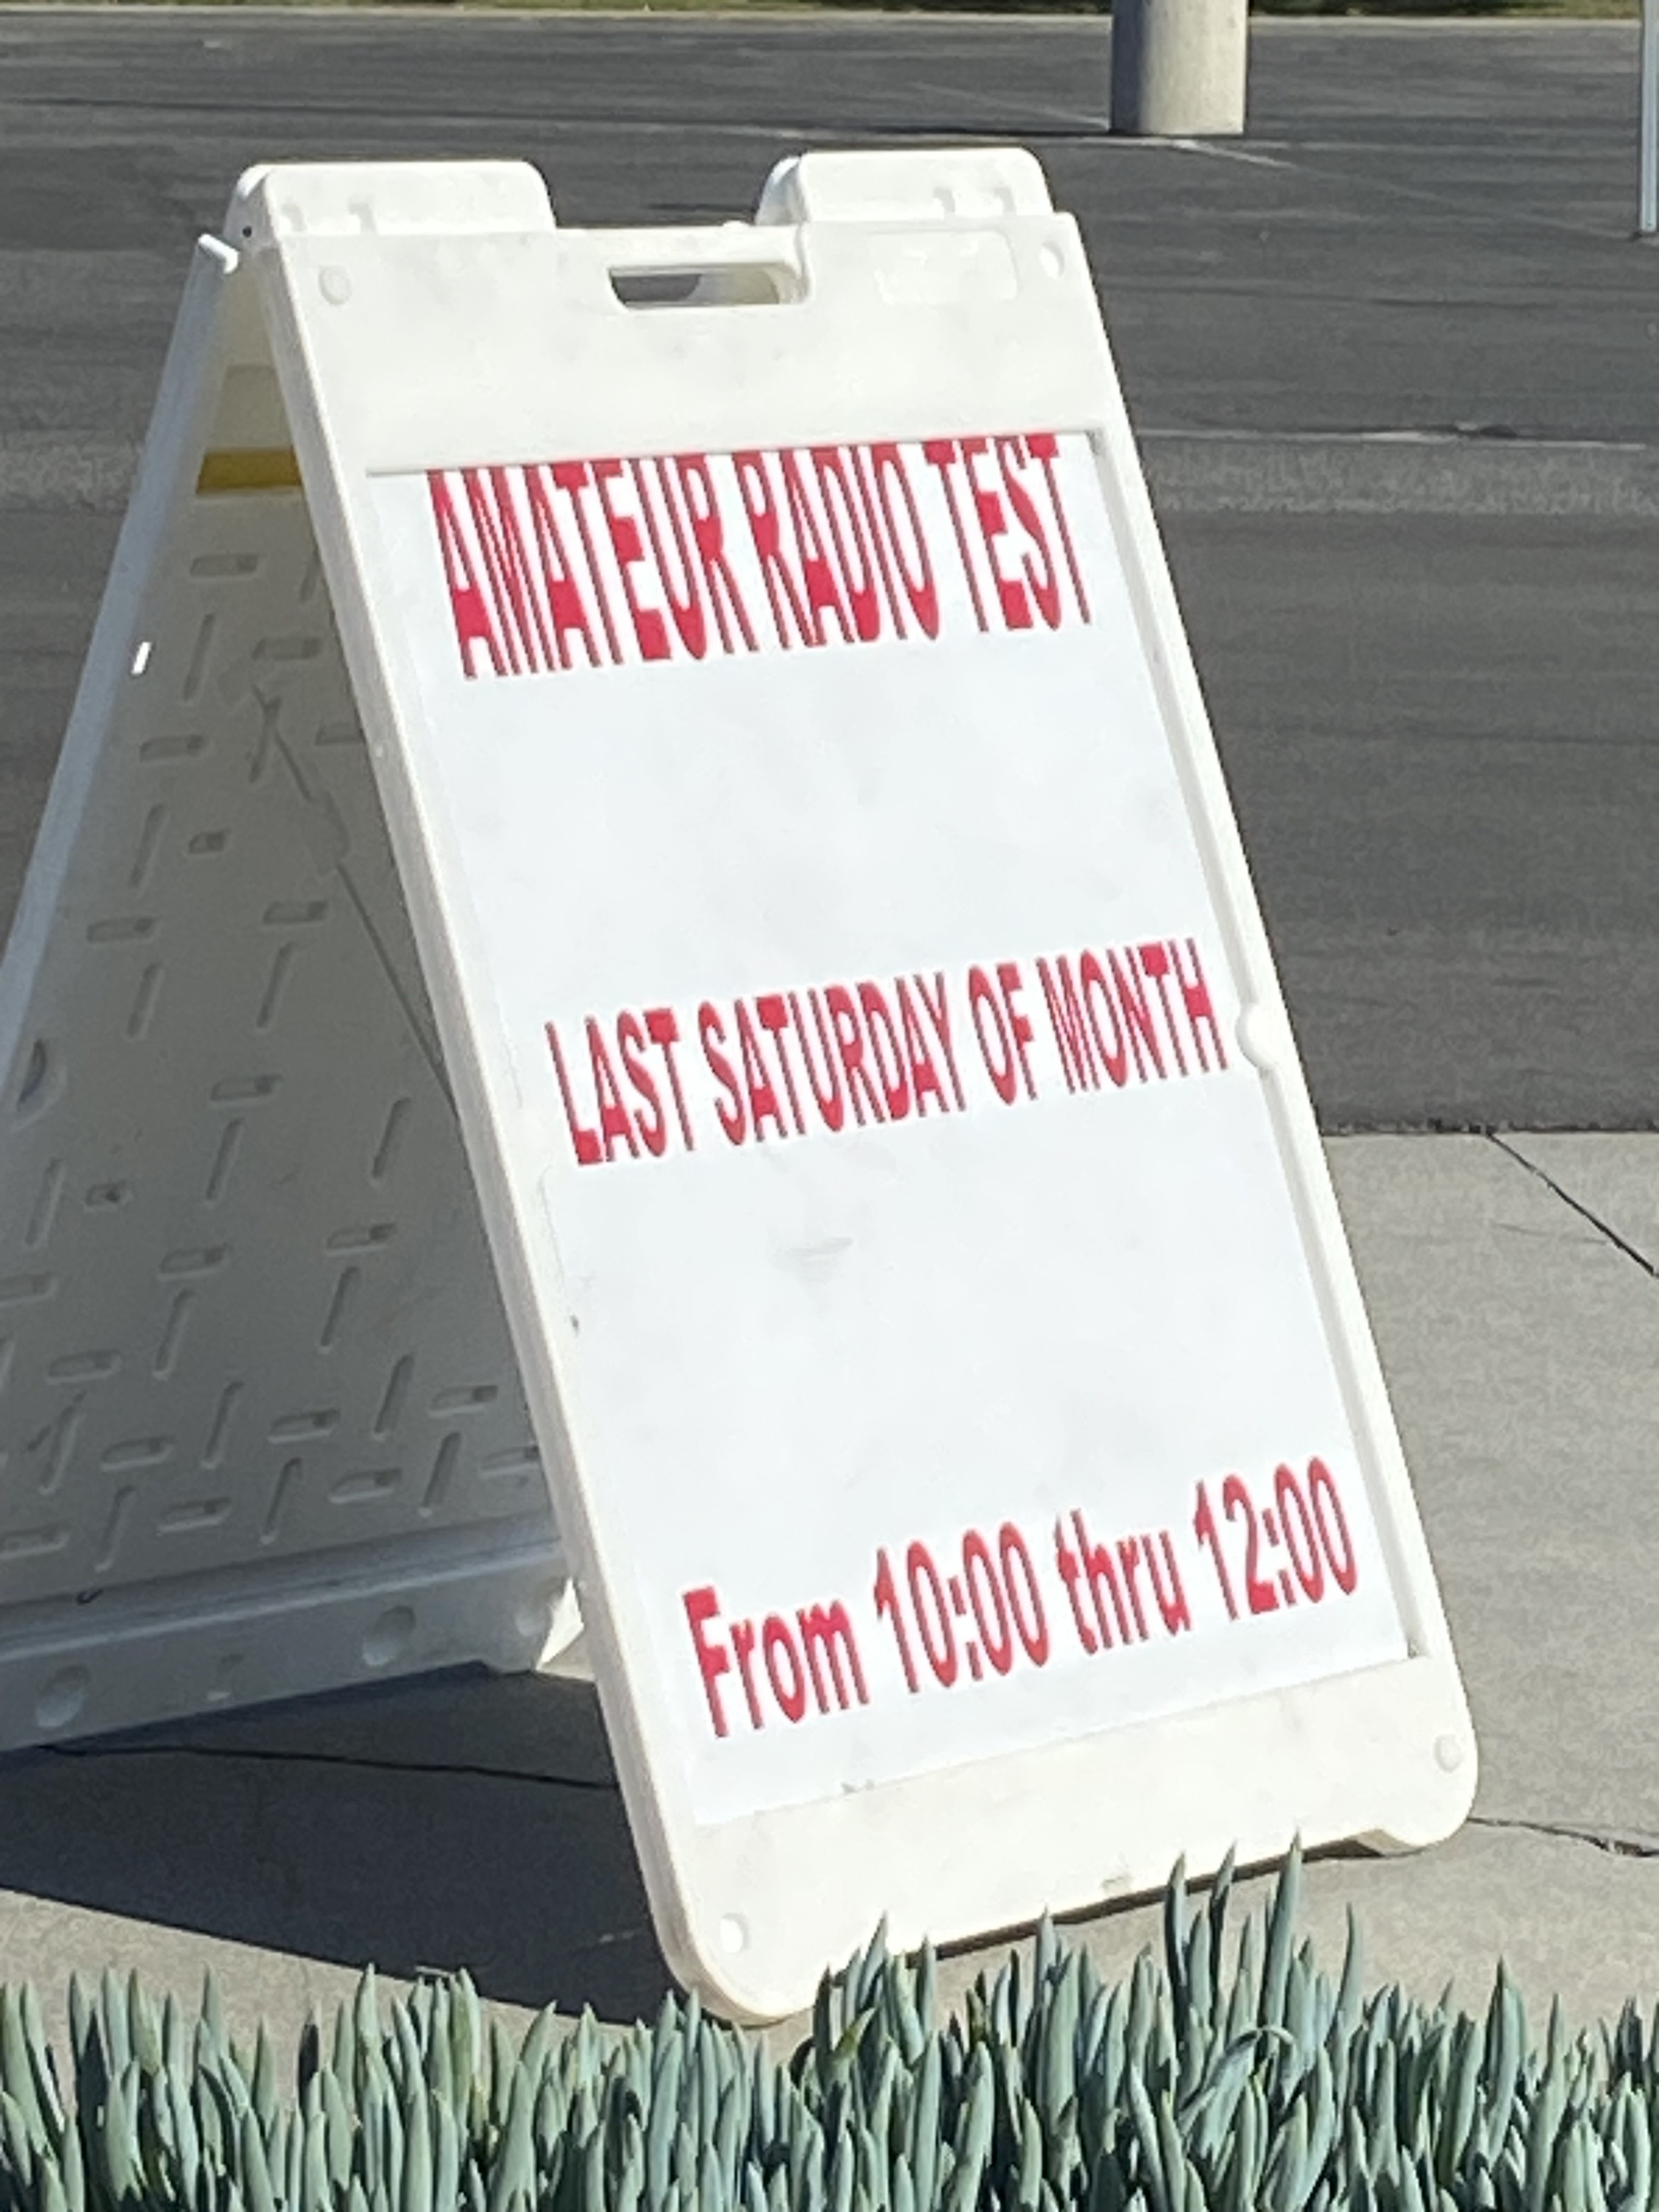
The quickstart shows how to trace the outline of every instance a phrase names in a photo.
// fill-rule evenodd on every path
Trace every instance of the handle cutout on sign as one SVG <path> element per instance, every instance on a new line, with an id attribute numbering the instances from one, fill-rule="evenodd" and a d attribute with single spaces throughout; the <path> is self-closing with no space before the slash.
<path id="1" fill-rule="evenodd" d="M 29 1052 L 15 1103 L 15 1117 L 20 1123 L 32 1117 L 56 1096 L 58 1086 L 52 1079 L 55 1072 L 44 1040 L 36 1039 Z"/>
<path id="2" fill-rule="evenodd" d="M 799 273 L 785 263 L 744 261 L 714 264 L 658 267 L 612 267 L 608 273 L 612 293 L 623 307 L 641 310 L 690 307 L 783 305 L 798 301 L 805 293 Z"/>

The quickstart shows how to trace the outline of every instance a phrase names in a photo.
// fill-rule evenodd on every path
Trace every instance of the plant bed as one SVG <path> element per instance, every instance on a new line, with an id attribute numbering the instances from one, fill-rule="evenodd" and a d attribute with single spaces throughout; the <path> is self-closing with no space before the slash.
<path id="1" fill-rule="evenodd" d="M 790 2057 L 671 1998 L 653 2024 L 616 2030 L 543 2013 L 516 2044 L 464 1976 L 429 1981 L 390 2002 L 369 1973 L 327 2030 L 313 2021 L 287 2081 L 266 2033 L 242 2049 L 228 2034 L 211 1981 L 198 2016 L 109 1975 L 96 1990 L 70 1984 L 70 2061 L 60 2069 L 32 1990 L 0 1989 L 0 2212 L 1656 2212 L 1655 2038 L 1633 2006 L 1611 2027 L 1569 2038 L 1555 2008 L 1542 2047 L 1529 2039 L 1520 1998 L 1501 1969 L 1484 2016 L 1417 2002 L 1395 1986 L 1365 1990 L 1355 1930 L 1334 1978 L 1294 1934 L 1301 1863 L 1292 1853 L 1270 1906 L 1228 1937 L 1229 1869 L 1194 1905 L 1178 1872 L 1165 1897 L 1164 1959 L 1143 1953 L 1127 1979 L 1111 1984 L 1051 1925 L 969 1991 L 958 2013 L 936 2018 L 934 1956 L 891 1957 L 881 1940 L 820 1988 L 810 2033 Z"/>

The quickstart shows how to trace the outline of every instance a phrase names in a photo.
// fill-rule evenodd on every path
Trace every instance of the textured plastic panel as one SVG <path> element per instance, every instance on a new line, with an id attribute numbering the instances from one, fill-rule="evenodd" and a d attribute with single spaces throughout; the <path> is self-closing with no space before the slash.
<path id="1" fill-rule="evenodd" d="M 0 991 L 0 1746 L 465 1660 L 531 1666 L 548 1643 L 565 1572 L 437 1041 L 301 492 L 282 483 L 286 432 L 274 379 L 245 331 L 244 277 L 222 253 L 204 252 L 105 610 Z"/>

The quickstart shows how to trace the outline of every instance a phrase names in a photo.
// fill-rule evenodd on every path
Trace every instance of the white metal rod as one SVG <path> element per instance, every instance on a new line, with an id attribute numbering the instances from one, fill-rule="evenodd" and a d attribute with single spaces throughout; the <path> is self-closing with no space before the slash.
<path id="1" fill-rule="evenodd" d="M 1638 231 L 1639 236 L 1652 237 L 1659 228 L 1659 0 L 1642 0 L 1640 40 L 1640 131 Z"/>

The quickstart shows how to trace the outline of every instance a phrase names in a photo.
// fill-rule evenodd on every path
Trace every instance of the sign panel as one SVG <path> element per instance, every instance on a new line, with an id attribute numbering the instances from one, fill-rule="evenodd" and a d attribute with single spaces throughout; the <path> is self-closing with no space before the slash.
<path id="1" fill-rule="evenodd" d="M 1420 1843 L 1455 1827 L 1472 1794 L 1474 1746 L 1425 1551 L 1078 237 L 1027 155 L 807 155 L 769 182 L 756 225 L 661 234 L 569 232 L 501 219 L 496 184 L 442 190 L 430 169 L 362 173 L 288 170 L 250 183 L 233 218 L 248 233 L 319 537 L 660 1932 L 678 1970 L 730 2009 L 787 2011 L 886 1913 L 896 1941 L 951 1940 L 1160 1882 L 1181 1852 L 1194 1867 L 1344 1835 Z"/>
<path id="2" fill-rule="evenodd" d="M 453 827 L 526 1112 L 580 1350 L 585 1450 L 619 1520 L 695 1817 L 714 1822 L 1397 1659 L 1407 1648 L 1260 1078 L 1237 1045 L 1238 1002 L 1086 433 L 995 422 L 965 437 L 454 467 L 377 480 L 374 504 L 419 672 L 433 800 Z"/>

